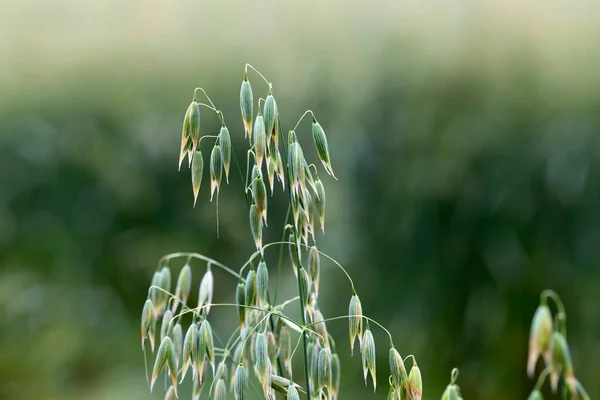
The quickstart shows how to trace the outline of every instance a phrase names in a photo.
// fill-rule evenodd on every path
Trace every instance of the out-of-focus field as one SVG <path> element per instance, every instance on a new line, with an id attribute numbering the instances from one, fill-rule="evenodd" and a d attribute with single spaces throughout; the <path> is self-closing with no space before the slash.
<path id="1" fill-rule="evenodd" d="M 327 133 L 338 182 L 324 177 L 328 193 L 327 235 L 318 238 L 320 248 L 341 261 L 355 279 L 365 313 L 389 326 L 401 354 L 416 354 L 424 378 L 424 400 L 440 398 L 453 365 L 461 369 L 459 381 L 465 399 L 525 399 L 534 383 L 524 376 L 529 324 L 542 289 L 553 288 L 561 294 L 568 310 L 569 339 L 576 373 L 594 399 L 600 397 L 596 371 L 600 368 L 600 251 L 600 135 L 600 2 L 461 1 L 300 2 L 12 1 L 0 6 L 0 399 L 148 399 L 139 340 L 139 316 L 156 262 L 163 254 L 180 250 L 204 252 L 234 267 L 242 264 L 253 250 L 240 181 L 237 177 L 221 192 L 220 207 L 221 237 L 216 239 L 214 203 L 209 203 L 207 175 L 194 210 L 188 170 L 176 171 L 181 121 L 195 86 L 203 86 L 223 110 L 237 149 L 245 146 L 239 111 L 239 90 L 245 62 L 251 62 L 274 83 L 285 132 L 306 108 L 314 110 Z M 328 328 L 337 339 L 343 367 L 341 398 L 383 398 L 387 376 L 386 336 L 377 332 L 379 386 L 383 390 L 374 395 L 363 384 L 359 356 L 350 357 L 345 322 Z M 328 316 L 344 314 L 351 291 L 339 271 L 324 262 L 320 306 Z M 281 195 L 270 202 L 268 240 L 278 240 L 284 212 Z M 217 300 L 232 300 L 235 280 L 216 274 Z M 214 310 L 215 329 L 224 333 L 236 322 L 232 313 Z M 201 128 L 208 134 L 219 129 L 218 120 L 205 115 Z M 309 127 L 300 125 L 299 134 L 310 145 Z M 284 268 L 283 286 L 293 284 L 288 268 Z M 266 90 L 256 78 L 255 91 Z"/>

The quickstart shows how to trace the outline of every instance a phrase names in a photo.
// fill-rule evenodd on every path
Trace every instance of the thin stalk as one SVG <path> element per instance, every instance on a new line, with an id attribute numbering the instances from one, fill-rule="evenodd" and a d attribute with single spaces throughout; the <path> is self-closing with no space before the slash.
<path id="1" fill-rule="evenodd" d="M 566 339 L 566 335 L 567 337 L 566 330 L 566 310 L 562 301 L 559 295 L 555 291 L 547 289 L 549 290 L 544 290 L 541 294 L 541 302 L 545 304 L 545 299 L 549 298 L 554 302 L 557 307 L 559 314 L 562 314 L 562 323 L 560 327 L 561 332 Z"/>
<path id="2" fill-rule="evenodd" d="M 245 73 L 247 76 L 247 71 L 248 67 L 250 68 L 258 74 L 265 82 L 266 83 L 270 86 L 271 84 L 257 69 L 250 64 L 248 63 L 246 63 L 245 68 Z"/>
<path id="3" fill-rule="evenodd" d="M 369 317 L 362 315 L 340 315 L 342 316 L 337 316 L 324 319 L 323 321 L 317 322 L 318 323 L 326 322 L 343 319 L 346 319 L 350 317 L 361 317 L 366 320 L 375 324 L 379 327 L 384 331 L 385 331 L 388 336 L 390 340 L 391 347 L 394 347 L 393 342 L 392 336 L 388 329 L 387 329 L 381 324 L 375 320 Z M 306 328 L 314 326 L 317 323 L 312 323 L 310 324 L 306 324 L 302 326 Z"/>
<path id="4" fill-rule="evenodd" d="M 303 119 L 306 115 L 310 113 L 315 119 L 314 114 L 312 111 L 313 110 L 306 110 L 302 116 L 301 116 L 296 124 L 292 130 L 292 131 L 296 132 L 295 131 L 299 124 Z"/>
<path id="5" fill-rule="evenodd" d="M 317 249 L 318 253 L 329 259 L 331 261 L 339 268 L 343 271 L 350 283 L 352 288 L 353 294 L 355 294 L 356 293 L 354 284 L 352 279 L 349 274 L 338 261 L 333 258 L 325 253 Z M 301 243 L 300 244 L 300 245 L 307 248 L 311 247 Z"/>
<path id="6" fill-rule="evenodd" d="M 240 274 L 231 269 L 223 264 L 209 257 L 204 256 L 204 255 L 192 252 L 175 252 L 177 253 L 172 253 L 164 256 L 160 259 L 158 263 L 159 267 L 170 260 L 174 258 L 183 257 L 188 257 L 200 259 L 209 262 L 213 265 L 225 271 L 239 279 L 243 279 Z"/>
<path id="7" fill-rule="evenodd" d="M 544 383 L 546 378 L 550 372 L 550 367 L 547 367 L 541 372 L 536 382 L 535 389 L 536 390 L 540 391 Z"/>

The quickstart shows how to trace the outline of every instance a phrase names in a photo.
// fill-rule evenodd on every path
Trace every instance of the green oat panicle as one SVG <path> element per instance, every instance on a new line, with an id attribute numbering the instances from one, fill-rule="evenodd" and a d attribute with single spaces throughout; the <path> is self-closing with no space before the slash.
<path id="1" fill-rule="evenodd" d="M 394 385 L 398 388 L 402 386 L 407 379 L 407 372 L 402 358 L 398 351 L 394 347 L 390 347 L 389 356 L 390 370 Z"/>
<path id="2" fill-rule="evenodd" d="M 408 384 L 407 389 L 411 400 L 421 400 L 422 394 L 422 379 L 420 370 L 417 364 L 413 358 L 413 365 L 410 371 L 407 382 Z"/>
<path id="3" fill-rule="evenodd" d="M 246 305 L 245 286 L 244 282 L 240 279 L 237 286 L 236 291 L 236 303 L 238 306 L 238 312 L 240 328 L 244 327 L 246 309 L 245 306 Z"/>
<path id="4" fill-rule="evenodd" d="M 318 358 L 317 386 L 319 390 L 327 389 L 327 392 L 329 396 L 331 395 L 332 373 L 331 359 L 331 355 L 330 351 L 326 348 L 322 348 L 319 353 Z"/>
<path id="5" fill-rule="evenodd" d="M 250 226 L 256 247 L 258 251 L 263 252 L 262 247 L 262 224 L 260 215 L 256 204 L 252 204 L 250 208 L 249 214 Z"/>
<path id="6" fill-rule="evenodd" d="M 200 346 L 203 350 L 204 355 L 207 361 L 211 364 L 213 376 L 215 372 L 215 361 L 214 342 L 212 328 L 208 320 L 204 320 L 201 325 L 199 334 L 200 338 Z"/>
<path id="7" fill-rule="evenodd" d="M 317 178 L 315 182 L 316 195 L 315 198 L 315 204 L 319 219 L 322 230 L 324 232 L 325 211 L 326 201 L 325 189 L 320 179 Z"/>
<path id="8" fill-rule="evenodd" d="M 147 299 L 144 305 L 142 313 L 141 324 L 141 339 L 142 349 L 144 349 L 144 344 L 146 339 L 149 339 L 151 346 L 152 353 L 154 350 L 154 337 L 156 321 L 154 306 L 151 300 Z"/>
<path id="9" fill-rule="evenodd" d="M 248 386 L 248 375 L 245 367 L 241 362 L 237 367 L 235 372 L 234 385 L 234 395 L 236 400 L 244 400 Z"/>
<path id="10" fill-rule="evenodd" d="M 327 140 L 324 130 L 321 126 L 313 116 L 312 129 L 313 137 L 318 156 L 322 163 L 325 169 L 329 174 L 335 178 L 331 165 L 330 156 Z"/>
<path id="11" fill-rule="evenodd" d="M 311 280 L 314 284 L 316 291 L 318 295 L 320 276 L 320 256 L 318 250 L 316 246 L 312 246 L 309 251 L 308 263 Z"/>
<path id="12" fill-rule="evenodd" d="M 374 391 L 376 391 L 376 357 L 375 344 L 373 336 L 369 328 L 367 328 L 364 333 L 361 346 L 363 372 L 366 386 L 367 384 L 367 377 L 369 371 L 373 380 Z"/>
<path id="13" fill-rule="evenodd" d="M 198 304 L 198 309 L 203 309 L 207 315 L 210 311 L 210 307 L 212 303 L 213 296 L 214 290 L 214 276 L 212 272 L 210 262 L 207 266 L 207 269 L 202 279 L 199 287 Z"/>
<path id="14" fill-rule="evenodd" d="M 267 197 L 266 188 L 263 180 L 262 180 L 260 172 L 253 182 L 253 192 L 256 206 L 260 217 L 262 221 L 264 221 L 265 227 L 267 224 Z"/>
<path id="15" fill-rule="evenodd" d="M 256 163 L 260 170 L 261 169 L 263 160 L 266 154 L 267 141 L 265 129 L 265 125 L 262 113 L 261 114 L 260 110 L 255 120 L 254 125 L 254 137 L 253 141 L 255 154 L 256 158 Z"/>
<path id="16" fill-rule="evenodd" d="M 220 147 L 218 143 L 216 143 L 211 153 L 210 160 L 211 191 L 211 195 L 210 199 L 212 202 L 214 192 L 216 191 L 218 196 L 222 174 L 223 166 L 223 162 L 221 154 Z"/>
<path id="17" fill-rule="evenodd" d="M 194 154 L 192 159 L 191 174 L 192 185 L 194 198 L 194 208 L 197 201 L 199 190 L 201 186 L 202 179 L 203 173 L 203 157 L 202 153 L 198 147 Z"/>
<path id="18" fill-rule="evenodd" d="M 264 121 L 265 129 L 266 133 L 270 136 L 275 128 L 276 120 L 278 112 L 277 109 L 277 105 L 273 95 L 272 86 L 273 85 L 269 84 L 269 92 L 264 104 Z"/>
<path id="19" fill-rule="evenodd" d="M 257 279 L 256 272 L 252 267 L 247 275 L 245 287 L 245 298 L 247 306 L 255 306 L 257 303 Z M 247 310 L 246 313 L 247 314 L 252 310 Z"/>
<path id="20" fill-rule="evenodd" d="M 290 384 L 290 386 L 288 388 L 287 400 L 300 400 L 300 397 L 298 391 L 294 385 L 292 384 Z"/>
<path id="21" fill-rule="evenodd" d="M 176 365 L 179 366 L 180 364 L 183 351 L 183 329 L 179 322 L 173 327 L 172 336 L 172 341 L 173 341 L 175 357 L 176 361 Z"/>
<path id="22" fill-rule="evenodd" d="M 277 113 L 274 126 L 272 131 L 271 138 L 274 145 L 274 148 L 277 153 L 279 152 L 279 138 L 281 135 L 281 125 L 279 112 L 277 112 Z M 273 148 L 273 146 L 270 147 Z"/>
<path id="23" fill-rule="evenodd" d="M 170 337 L 166 336 L 161 342 L 158 350 L 157 355 L 153 369 L 150 385 L 150 391 L 152 392 L 156 380 L 160 374 L 166 367 L 172 380 L 175 393 L 177 390 L 177 367 L 175 359 L 173 342 Z"/>
<path id="24" fill-rule="evenodd" d="M 198 330 L 196 325 L 193 322 L 189 327 L 187 331 L 184 340 L 183 349 L 182 368 L 180 384 L 183 381 L 190 365 L 192 365 L 198 353 Z"/>
<path id="25" fill-rule="evenodd" d="M 223 123 L 219 135 L 219 139 L 221 155 L 225 172 L 227 184 L 228 182 L 228 176 L 230 168 L 231 160 L 231 154 L 232 148 L 231 139 L 229 131 L 224 122 Z"/>
<path id="26" fill-rule="evenodd" d="M 550 345 L 553 328 L 552 316 L 549 307 L 542 303 L 536 310 L 531 325 L 529 340 L 529 348 L 527 366 L 527 373 L 532 378 L 535 371 L 535 367 L 540 354 L 544 357 L 547 364 L 550 360 Z"/>
<path id="27" fill-rule="evenodd" d="M 256 363 L 256 372 L 260 381 L 263 385 L 269 374 L 268 365 L 269 361 L 268 346 L 266 335 L 263 333 L 258 333 L 256 339 L 255 347 Z"/>
<path id="28" fill-rule="evenodd" d="M 168 335 L 171 325 L 171 323 L 173 319 L 173 315 L 170 310 L 167 310 L 163 315 L 160 334 L 161 341 Z"/>
<path id="29" fill-rule="evenodd" d="M 305 307 L 306 306 L 308 305 L 309 297 L 309 277 L 304 267 L 300 266 L 298 279 L 300 280 L 301 298 L 304 302 Z"/>
<path id="30" fill-rule="evenodd" d="M 565 382 L 570 388 L 571 392 L 577 393 L 576 380 L 574 374 L 573 366 L 569 348 L 566 340 L 562 333 L 556 331 L 552 334 L 551 345 L 550 378 L 551 388 L 555 393 L 558 386 L 559 377 L 562 372 Z"/>
<path id="31" fill-rule="evenodd" d="M 251 86 L 249 81 L 247 77 L 247 73 L 245 71 L 243 81 L 241 86 L 240 95 L 240 104 L 242 117 L 245 129 L 245 138 L 247 135 L 250 139 L 252 135 L 252 128 L 253 106 L 253 95 Z"/>
<path id="32" fill-rule="evenodd" d="M 200 111 L 198 103 L 194 99 L 187 108 L 184 118 L 179 162 L 179 170 L 186 155 L 190 156 L 194 153 L 199 139 L 200 119 Z M 190 160 L 191 163 L 191 156 Z"/>
<path id="33" fill-rule="evenodd" d="M 363 316 L 361 303 L 359 297 L 355 293 L 351 298 L 349 306 L 349 330 L 350 338 L 351 354 L 353 354 L 354 344 L 356 336 L 358 336 L 360 345 L 362 345 L 363 335 Z"/>
<path id="34" fill-rule="evenodd" d="M 262 258 L 258 266 L 256 275 L 257 297 L 259 306 L 263 307 L 263 306 L 267 304 L 268 282 L 268 270 L 265 262 Z"/>
<path id="35" fill-rule="evenodd" d="M 277 165 L 277 163 L 276 154 L 271 150 L 270 150 L 266 159 L 269 185 L 271 192 L 271 196 L 273 196 L 274 188 L 274 184 Z M 272 139 L 271 142 L 272 144 Z"/>
<path id="36" fill-rule="evenodd" d="M 192 273 L 190 265 L 186 263 L 180 272 L 178 278 L 175 291 L 175 296 L 171 310 L 174 314 L 176 311 L 180 302 L 183 305 L 187 304 L 187 300 L 188 300 L 191 289 L 192 277 Z"/>

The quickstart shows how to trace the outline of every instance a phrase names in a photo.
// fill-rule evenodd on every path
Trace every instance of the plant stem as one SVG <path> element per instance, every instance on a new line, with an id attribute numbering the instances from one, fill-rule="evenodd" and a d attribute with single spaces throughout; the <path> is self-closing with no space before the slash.
<path id="1" fill-rule="evenodd" d="M 554 291 L 549 289 L 545 290 L 541 293 L 541 302 L 545 303 L 545 298 L 551 298 L 557 307 L 559 314 L 562 314 L 561 320 L 562 322 L 560 330 L 566 340 L 567 333 L 566 332 L 566 310 L 562 301 L 559 295 Z"/>
<path id="2" fill-rule="evenodd" d="M 247 71 L 248 67 L 255 71 L 267 84 L 268 85 L 270 86 L 271 84 L 259 71 L 250 64 L 248 63 L 246 63 L 245 68 L 245 72 L 247 76 Z"/>
<path id="3" fill-rule="evenodd" d="M 313 114 L 312 110 L 306 110 L 302 116 L 301 116 L 296 124 L 292 130 L 293 131 L 295 132 L 296 129 L 299 124 L 308 113 L 310 113 L 313 117 L 314 119 L 314 112 Z"/>

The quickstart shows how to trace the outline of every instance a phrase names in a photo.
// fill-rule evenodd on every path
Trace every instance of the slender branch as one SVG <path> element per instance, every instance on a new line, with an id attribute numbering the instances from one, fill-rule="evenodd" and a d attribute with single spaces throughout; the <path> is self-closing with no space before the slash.
<path id="1" fill-rule="evenodd" d="M 577 390 L 584 400 L 590 400 L 590 396 L 589 395 L 579 380 L 576 380 L 576 386 Z"/>
<path id="2" fill-rule="evenodd" d="M 315 119 L 314 114 L 312 111 L 313 110 L 306 110 L 302 116 L 301 116 L 296 124 L 292 130 L 292 131 L 296 132 L 295 131 L 299 124 L 303 119 L 306 115 L 310 113 Z"/>
<path id="3" fill-rule="evenodd" d="M 197 87 L 194 91 L 194 99 L 196 99 L 197 94 L 195 93 L 199 90 L 201 90 L 204 94 L 207 99 L 214 109 L 216 109 L 216 107 L 204 89 L 200 87 Z"/>
<path id="4" fill-rule="evenodd" d="M 237 278 L 241 279 L 245 282 L 241 275 L 236 272 L 223 264 L 211 258 L 198 253 L 190 252 L 175 252 L 177 253 L 172 253 L 164 256 L 160 259 L 158 263 L 159 267 L 170 260 L 174 258 L 183 257 L 188 257 L 200 259 L 209 262 L 213 265 L 217 267 L 222 269 Z"/>
<path id="5" fill-rule="evenodd" d="M 271 83 L 254 67 L 251 64 L 247 63 L 246 62 L 245 68 L 245 72 L 247 75 L 247 71 L 248 67 L 252 69 L 254 71 L 264 80 L 267 85 L 271 85 Z"/>
<path id="6" fill-rule="evenodd" d="M 540 374 L 536 382 L 535 389 L 536 390 L 541 390 L 546 378 L 550 372 L 551 368 L 550 367 L 546 367 Z"/>
<path id="7" fill-rule="evenodd" d="M 322 321 L 317 322 L 304 325 L 302 326 L 307 328 L 319 323 L 326 322 L 334 321 L 335 320 L 346 319 L 350 317 L 360 317 L 379 326 L 380 328 L 386 332 L 390 340 L 391 346 L 392 347 L 394 346 L 392 336 L 388 329 L 387 329 L 381 324 L 375 320 L 369 317 L 362 315 L 340 315 L 342 316 L 338 316 L 327 318 Z"/>
<path id="8" fill-rule="evenodd" d="M 331 261 L 344 272 L 351 285 L 353 293 L 357 293 L 355 291 L 355 287 L 352 279 L 349 274 L 338 261 L 333 258 L 325 253 L 317 249 L 318 253 L 329 259 Z M 310 246 L 300 243 L 300 245 L 308 249 Z"/>
<path id="9" fill-rule="evenodd" d="M 563 316 L 559 319 L 563 322 L 560 326 L 560 331 L 566 339 L 567 334 L 566 331 L 566 310 L 562 301 L 559 295 L 553 290 L 548 289 L 541 292 L 541 302 L 544 303 L 546 298 L 552 299 L 557 307 L 559 315 L 560 313 Z"/>

